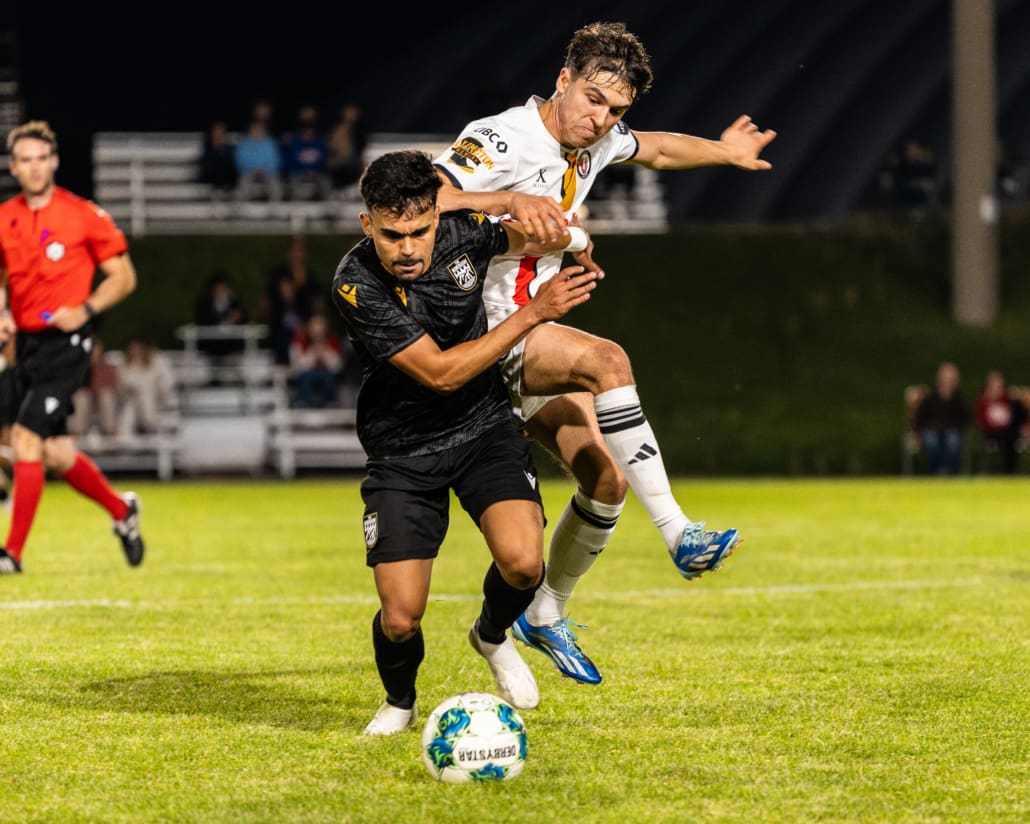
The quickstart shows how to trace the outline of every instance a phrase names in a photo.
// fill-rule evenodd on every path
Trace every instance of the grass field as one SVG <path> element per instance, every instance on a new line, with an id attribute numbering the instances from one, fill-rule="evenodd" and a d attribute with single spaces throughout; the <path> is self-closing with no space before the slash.
<path id="1" fill-rule="evenodd" d="M 538 653 L 523 649 L 541 684 L 542 706 L 526 715 L 530 754 L 524 774 L 511 784 L 437 785 L 422 766 L 415 732 L 370 741 L 359 734 L 382 698 L 371 655 L 369 623 L 376 606 L 370 571 L 364 565 L 359 496 L 353 481 L 140 484 L 149 554 L 142 569 L 127 569 L 104 514 L 59 483 L 48 486 L 24 561 L 26 575 L 0 577 L 0 822 L 690 822 L 1027 822 L 1030 807 L 1030 479 L 682 482 L 677 491 L 689 514 L 740 528 L 746 539 L 723 571 L 689 586 L 679 578 L 642 510 L 631 499 L 613 543 L 577 591 L 570 615 L 591 627 L 581 638 L 606 677 L 598 688 L 561 679 Z M 422 714 L 453 692 L 494 689 L 487 667 L 468 647 L 465 634 L 478 609 L 487 550 L 456 505 L 424 625 L 428 653 L 419 681 Z M 572 489 L 563 480 L 544 483 L 548 513 L 554 521 Z"/>

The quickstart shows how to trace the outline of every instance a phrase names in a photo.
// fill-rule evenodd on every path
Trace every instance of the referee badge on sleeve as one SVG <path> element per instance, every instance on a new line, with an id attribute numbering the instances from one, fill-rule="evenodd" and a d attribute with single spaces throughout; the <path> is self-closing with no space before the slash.
<path id="1" fill-rule="evenodd" d="M 376 546 L 378 539 L 378 512 L 366 513 L 363 520 L 364 537 L 367 549 L 370 550 Z"/>

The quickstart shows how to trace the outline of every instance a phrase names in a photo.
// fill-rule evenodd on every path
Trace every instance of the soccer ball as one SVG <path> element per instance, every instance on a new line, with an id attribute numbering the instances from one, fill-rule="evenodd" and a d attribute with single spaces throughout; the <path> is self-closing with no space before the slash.
<path id="1" fill-rule="evenodd" d="M 524 767 L 527 751 L 526 729 L 523 720 L 515 709 L 501 698 L 487 693 L 467 692 L 447 699 L 437 706 L 427 719 L 422 736 L 422 758 L 431 775 L 438 780 L 450 783 L 479 781 L 511 780 L 518 776 Z"/>

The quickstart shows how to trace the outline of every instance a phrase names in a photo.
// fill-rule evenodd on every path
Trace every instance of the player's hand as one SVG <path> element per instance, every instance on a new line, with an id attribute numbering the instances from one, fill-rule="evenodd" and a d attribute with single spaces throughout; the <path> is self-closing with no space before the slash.
<path id="1" fill-rule="evenodd" d="M 528 239 L 542 243 L 553 243 L 563 235 L 566 224 L 566 217 L 559 204 L 552 197 L 513 192 L 509 205 L 509 215 L 520 223 Z"/>
<path id="2" fill-rule="evenodd" d="M 721 140 L 727 152 L 727 162 L 745 170 L 767 170 L 772 168 L 772 164 L 758 157 L 766 146 L 776 137 L 777 133 L 772 130 L 761 131 L 748 115 L 742 115 L 722 133 Z"/>
<path id="3" fill-rule="evenodd" d="M 563 268 L 558 274 L 541 284 L 530 304 L 536 311 L 541 322 L 558 320 L 572 309 L 588 300 L 598 280 L 598 271 L 585 271 L 582 266 L 576 265 Z"/>
<path id="4" fill-rule="evenodd" d="M 6 343 L 16 332 L 17 328 L 12 317 L 8 311 L 5 311 L 0 314 L 0 344 Z"/>
<path id="5" fill-rule="evenodd" d="M 587 246 L 585 250 L 578 252 L 570 253 L 575 261 L 582 266 L 587 271 L 592 271 L 598 273 L 598 279 L 603 279 L 604 273 L 600 266 L 593 260 L 592 255 L 594 248 L 594 243 L 592 238 L 587 232 Z M 580 226 L 578 215 L 574 214 L 570 224 L 576 226 Z"/>
<path id="6" fill-rule="evenodd" d="M 55 327 L 65 332 L 70 332 L 79 329 L 89 321 L 89 316 L 83 305 L 68 307 L 63 306 L 56 309 L 49 317 L 46 322 L 48 326 Z"/>

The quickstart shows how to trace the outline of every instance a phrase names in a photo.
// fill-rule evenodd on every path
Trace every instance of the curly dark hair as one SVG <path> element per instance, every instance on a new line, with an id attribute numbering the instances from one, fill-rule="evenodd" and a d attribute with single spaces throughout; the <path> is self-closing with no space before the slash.
<path id="1" fill-rule="evenodd" d="M 602 73 L 614 75 L 625 81 L 632 91 L 633 100 L 650 90 L 653 79 L 650 57 L 640 40 L 622 22 L 595 22 L 582 27 L 575 32 L 567 47 L 565 65 L 573 74 L 592 79 Z"/>
<path id="2" fill-rule="evenodd" d="M 430 157 L 426 152 L 414 150 L 399 150 L 386 153 L 373 160 L 364 171 L 359 183 L 360 193 L 368 209 L 382 211 L 397 217 L 424 213 L 436 206 L 437 194 L 443 184 Z"/>

